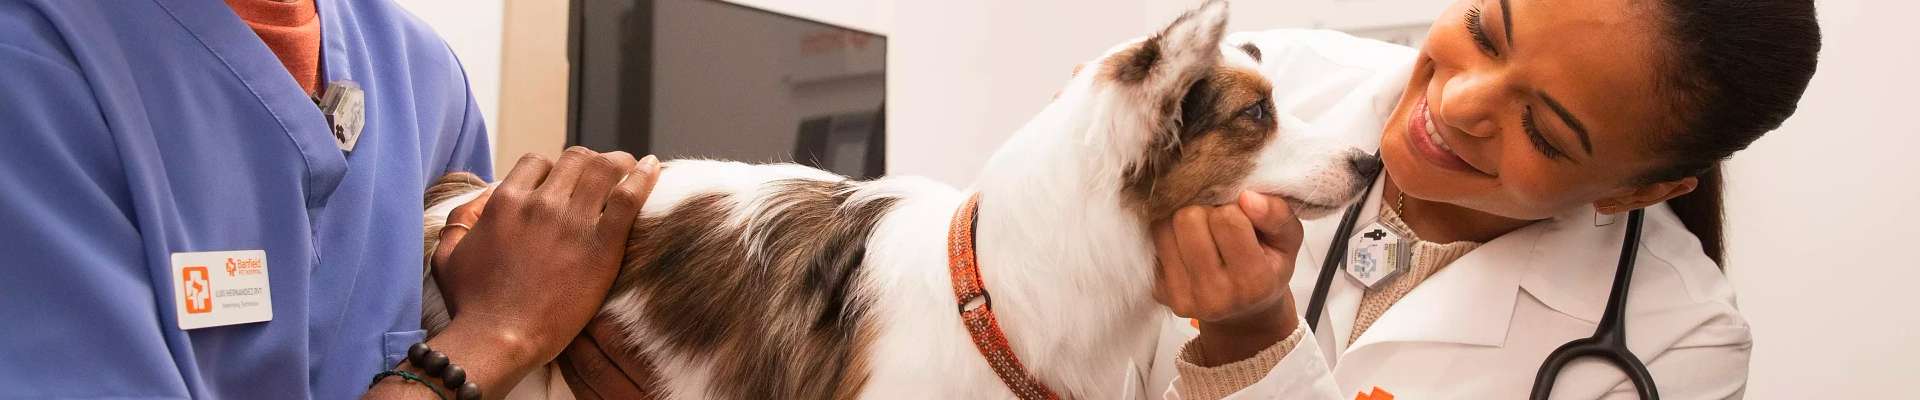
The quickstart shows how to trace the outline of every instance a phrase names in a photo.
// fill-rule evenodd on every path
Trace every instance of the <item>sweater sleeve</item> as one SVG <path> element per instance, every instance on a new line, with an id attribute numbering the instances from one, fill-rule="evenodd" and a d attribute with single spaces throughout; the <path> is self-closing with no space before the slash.
<path id="1" fill-rule="evenodd" d="M 1198 348 L 1199 337 L 1188 341 L 1179 351 L 1176 366 L 1180 378 L 1175 381 L 1174 388 L 1185 399 L 1220 399 L 1246 388 L 1261 380 L 1297 345 L 1304 334 L 1304 325 L 1300 325 L 1286 338 L 1249 358 L 1213 367 L 1205 367 L 1200 364 L 1209 364 Z"/>

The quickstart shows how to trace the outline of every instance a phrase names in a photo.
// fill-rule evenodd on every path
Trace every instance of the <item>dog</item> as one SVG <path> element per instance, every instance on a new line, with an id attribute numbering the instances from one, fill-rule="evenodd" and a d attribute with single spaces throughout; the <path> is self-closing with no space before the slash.
<path id="1" fill-rule="evenodd" d="M 1350 203 L 1379 170 L 1378 159 L 1353 149 L 1279 131 L 1269 82 L 1257 71 L 1258 48 L 1222 44 L 1229 9 L 1223 0 L 1214 0 L 1186 13 L 1156 34 L 1112 48 L 1075 75 L 1059 95 L 992 155 L 972 189 L 964 191 L 922 178 L 891 176 L 864 182 L 793 164 L 756 165 L 712 160 L 674 160 L 667 163 L 631 234 L 623 264 L 600 317 L 615 321 L 632 339 L 625 351 L 655 367 L 661 398 L 805 399 L 828 398 L 1007 398 L 1016 395 L 991 367 L 964 326 L 949 267 L 949 222 L 972 194 L 978 197 L 973 228 L 979 273 L 1009 347 L 1036 381 L 1064 398 L 1119 398 L 1127 372 L 1152 354 L 1165 312 L 1152 298 L 1155 257 L 1148 227 L 1184 206 L 1227 204 L 1245 190 L 1280 196 L 1302 219 L 1326 215 Z M 429 191 L 425 232 L 438 232 L 449 210 L 476 197 L 487 185 L 470 174 L 446 176 Z M 445 308 L 429 278 L 425 326 L 435 332 L 446 324 Z M 430 233 L 425 248 L 431 251 L 438 236 Z"/>

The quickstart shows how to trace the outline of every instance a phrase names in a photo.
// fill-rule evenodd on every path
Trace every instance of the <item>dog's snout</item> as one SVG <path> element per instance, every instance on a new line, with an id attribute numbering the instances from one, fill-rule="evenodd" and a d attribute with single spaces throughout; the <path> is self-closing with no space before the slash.
<path id="1" fill-rule="evenodd" d="M 1377 156 L 1356 150 L 1351 150 L 1349 153 L 1348 161 L 1357 177 L 1360 177 L 1367 181 L 1371 181 L 1377 177 L 1377 175 L 1382 168 L 1382 163 Z"/>

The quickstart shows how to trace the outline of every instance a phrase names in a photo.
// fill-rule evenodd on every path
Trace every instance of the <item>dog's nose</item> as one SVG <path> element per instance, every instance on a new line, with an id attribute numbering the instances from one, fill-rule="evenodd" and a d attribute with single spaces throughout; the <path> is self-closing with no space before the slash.
<path id="1" fill-rule="evenodd" d="M 1382 164 L 1380 160 L 1377 156 L 1357 150 L 1350 150 L 1349 161 L 1357 177 L 1363 177 L 1368 181 L 1372 181 L 1382 168 Z"/>

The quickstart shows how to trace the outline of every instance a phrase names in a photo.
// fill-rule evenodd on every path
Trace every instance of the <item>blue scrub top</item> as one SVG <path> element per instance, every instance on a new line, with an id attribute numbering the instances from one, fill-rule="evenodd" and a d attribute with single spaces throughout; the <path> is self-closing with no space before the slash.
<path id="1" fill-rule="evenodd" d="M 367 92 L 365 133 L 349 155 L 337 149 L 324 117 L 262 41 L 220 0 L 0 0 L 0 180 L 0 386 L 0 398 L 127 398 L 342 399 L 360 396 L 372 376 L 399 361 L 406 346 L 423 338 L 419 325 L 423 187 L 444 172 L 461 170 L 490 175 L 486 134 L 460 66 L 447 46 L 428 27 L 386 0 L 319 0 L 325 81 L 352 80 Z M 170 253 L 257 249 L 266 251 L 274 317 L 268 322 L 181 331 L 173 307 Z"/>

